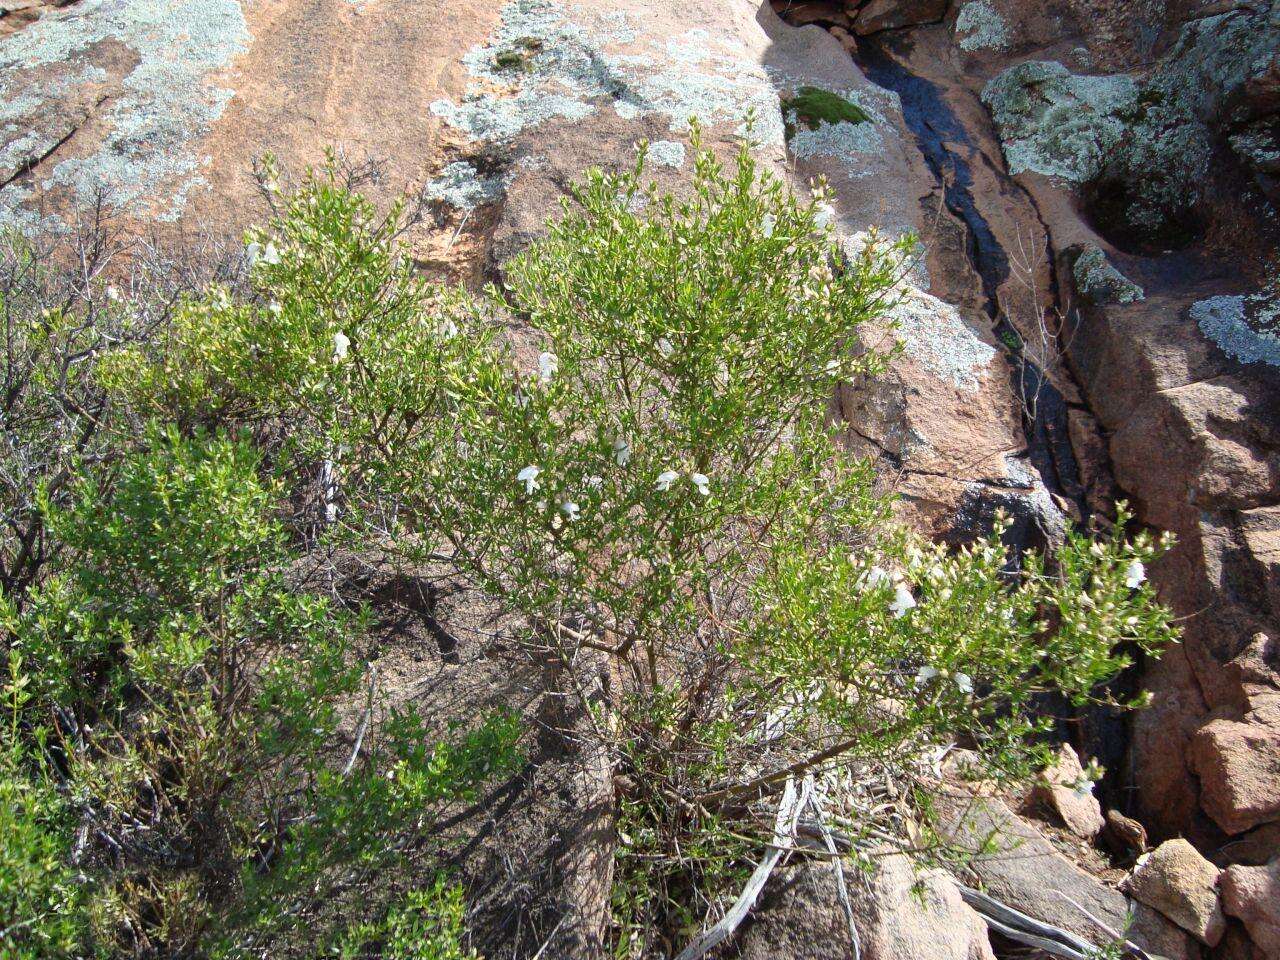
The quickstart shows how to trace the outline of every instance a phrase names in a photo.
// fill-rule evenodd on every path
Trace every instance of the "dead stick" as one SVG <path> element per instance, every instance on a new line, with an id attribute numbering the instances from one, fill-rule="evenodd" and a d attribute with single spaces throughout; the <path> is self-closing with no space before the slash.
<path id="1" fill-rule="evenodd" d="M 377 670 L 373 664 L 369 664 L 370 679 L 368 691 L 366 708 L 361 719 L 353 747 L 349 758 L 340 775 L 345 778 L 349 775 L 354 766 L 368 729 L 373 708 L 377 678 Z"/>

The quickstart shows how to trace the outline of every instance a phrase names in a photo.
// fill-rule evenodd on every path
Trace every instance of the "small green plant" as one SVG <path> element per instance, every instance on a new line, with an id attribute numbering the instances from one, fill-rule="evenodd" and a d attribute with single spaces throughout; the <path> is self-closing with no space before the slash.
<path id="1" fill-rule="evenodd" d="M 535 37 L 525 36 L 516 39 L 510 47 L 498 51 L 494 56 L 494 64 L 499 70 L 517 72 L 527 71 L 532 67 L 532 57 L 542 49 L 542 41 Z"/>
<path id="2" fill-rule="evenodd" d="M 433 886 L 410 891 L 401 902 L 392 907 L 380 921 L 358 925 L 344 935 L 337 951 L 341 960 L 355 960 L 376 955 L 386 960 L 479 960 L 475 952 L 463 948 L 465 912 L 461 888 L 439 877 Z"/>
<path id="3" fill-rule="evenodd" d="M 528 68 L 528 56 L 520 50 L 501 50 L 494 56 L 494 63 L 501 70 L 523 70 Z"/>
<path id="4" fill-rule="evenodd" d="M 75 956 L 83 942 L 85 893 L 67 859 L 75 828 L 72 812 L 45 770 L 31 760 L 13 724 L 21 715 L 22 686 L 29 680 L 16 653 L 10 660 L 11 671 L 7 693 L 7 722 L 0 738 L 0 834 L 5 838 L 0 848 L 0 955 L 9 960 L 44 960 Z"/>

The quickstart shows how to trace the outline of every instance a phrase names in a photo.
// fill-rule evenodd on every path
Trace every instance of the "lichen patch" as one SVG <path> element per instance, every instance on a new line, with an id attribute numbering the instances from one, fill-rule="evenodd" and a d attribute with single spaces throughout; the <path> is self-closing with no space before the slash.
<path id="1" fill-rule="evenodd" d="M 1008 26 L 1004 19 L 994 7 L 986 0 L 972 0 L 960 8 L 955 23 L 955 33 L 959 47 L 970 52 L 987 49 L 998 50 L 1008 47 L 1010 43 L 1010 34 Z"/>
<path id="2" fill-rule="evenodd" d="M 1138 100 L 1138 83 L 1128 75 L 1092 76 L 1075 75 L 1059 62 L 1029 61 L 1011 67 L 988 83 L 981 96 L 991 111 L 1001 137 L 1010 173 L 1034 172 L 1082 184 L 1098 175 L 1108 154 L 1121 142 L 1129 125 L 1128 116 Z"/>
<path id="3" fill-rule="evenodd" d="M 1280 298 L 1274 290 L 1251 295 L 1222 295 L 1195 302 L 1188 312 L 1203 334 L 1229 356 L 1242 363 L 1263 363 L 1280 368 Z"/>
<path id="4" fill-rule="evenodd" d="M 446 165 L 439 175 L 431 180 L 424 189 L 424 194 L 428 199 L 437 201 L 467 213 L 479 206 L 496 201 L 502 197 L 505 185 L 501 177 L 485 177 L 472 164 L 465 161 L 458 161 Z"/>
<path id="5" fill-rule="evenodd" d="M 504 6 L 500 25 L 488 43 L 470 50 L 462 59 L 476 83 L 463 101 L 438 100 L 431 111 L 475 141 L 503 143 L 552 119 L 582 120 L 608 101 L 624 120 L 655 114 L 665 116 L 673 133 L 686 130 L 691 116 L 709 125 L 732 121 L 741 128 L 750 112 L 756 114 L 755 139 L 780 143 L 782 130 L 775 88 L 766 70 L 747 56 L 741 56 L 700 29 L 661 40 L 646 40 L 634 18 L 619 10 L 600 15 L 581 10 L 571 11 L 554 0 L 513 0 Z"/>
<path id="6" fill-rule="evenodd" d="M 136 55 L 136 64 L 119 80 L 119 91 L 96 119 L 105 132 L 89 152 L 48 161 L 53 165 L 35 171 L 38 186 L 45 190 L 66 189 L 75 202 L 90 202 L 101 194 L 115 206 L 127 207 L 144 200 L 159 202 L 161 219 L 177 217 L 188 193 L 203 182 L 200 171 L 204 162 L 192 145 L 223 112 L 234 92 L 210 83 L 210 77 L 246 50 L 250 37 L 238 0 L 85 0 L 73 7 L 48 12 L 29 27 L 0 41 L 0 130 L 8 139 L 0 154 L 11 157 L 15 149 L 31 149 L 14 133 L 31 129 L 42 115 L 58 111 L 60 103 L 81 86 L 107 80 L 101 69 L 86 65 L 98 44 L 121 43 Z M 0 193 L 0 222 L 29 220 L 19 205 L 33 195 L 30 187 L 13 184 Z M 34 87 L 29 82 L 32 72 L 57 66 L 57 80 Z"/>
<path id="7" fill-rule="evenodd" d="M 659 140 L 650 144 L 648 150 L 648 158 L 657 165 L 676 169 L 682 168 L 686 161 L 686 149 L 683 143 L 670 140 Z"/>
<path id="8" fill-rule="evenodd" d="M 956 307 L 915 288 L 908 288 L 888 315 L 897 325 L 897 334 L 907 355 L 919 363 L 932 374 L 966 392 L 977 393 L 997 355 L 996 349 L 984 340 L 964 321 Z"/>
<path id="9" fill-rule="evenodd" d="M 1081 296 L 1095 304 L 1114 303 L 1130 303 L 1142 301 L 1146 297 L 1142 287 L 1125 277 L 1107 258 L 1104 252 L 1096 244 L 1088 244 L 1080 253 L 1073 264 L 1072 271 L 1076 286 Z"/>

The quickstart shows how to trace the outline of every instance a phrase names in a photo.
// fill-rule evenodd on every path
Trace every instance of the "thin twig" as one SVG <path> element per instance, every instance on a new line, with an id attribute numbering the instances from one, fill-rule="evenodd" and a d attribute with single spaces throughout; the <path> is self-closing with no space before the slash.
<path id="1" fill-rule="evenodd" d="M 377 679 L 377 668 L 372 664 L 368 665 L 370 677 L 366 707 L 357 730 L 355 741 L 349 758 L 342 771 L 342 778 L 347 777 L 353 769 L 368 729 L 373 710 Z"/>
<path id="2" fill-rule="evenodd" d="M 570 915 L 567 911 L 562 916 L 537 952 L 532 956 L 531 960 L 539 960 L 548 948 L 551 943 L 554 939 L 560 928 L 566 921 Z"/>

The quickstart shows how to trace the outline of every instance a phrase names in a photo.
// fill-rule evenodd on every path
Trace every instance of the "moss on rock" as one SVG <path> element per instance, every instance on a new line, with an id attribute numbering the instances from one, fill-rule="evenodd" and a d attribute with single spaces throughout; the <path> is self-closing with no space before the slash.
<path id="1" fill-rule="evenodd" d="M 823 124 L 851 123 L 856 124 L 873 122 L 870 114 L 860 106 L 834 92 L 811 86 L 801 86 L 793 97 L 781 99 L 783 111 L 794 121 L 801 121 L 811 130 L 816 130 Z"/>

